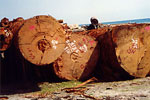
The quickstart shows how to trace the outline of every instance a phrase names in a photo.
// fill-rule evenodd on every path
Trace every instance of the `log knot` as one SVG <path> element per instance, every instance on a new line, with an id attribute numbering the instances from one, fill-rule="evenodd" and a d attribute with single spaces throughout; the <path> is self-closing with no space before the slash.
<path id="1" fill-rule="evenodd" d="M 44 51 L 50 48 L 51 46 L 48 40 L 44 39 L 42 39 L 38 41 L 38 49 L 41 50 L 44 54 Z"/>

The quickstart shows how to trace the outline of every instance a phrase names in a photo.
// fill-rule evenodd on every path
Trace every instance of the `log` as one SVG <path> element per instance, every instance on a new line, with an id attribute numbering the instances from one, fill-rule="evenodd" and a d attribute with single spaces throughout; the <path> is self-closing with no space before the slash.
<path id="1" fill-rule="evenodd" d="M 17 41 L 13 41 L 16 40 L 17 32 L 22 24 L 23 21 L 19 20 L 22 18 L 18 18 L 11 21 L 7 22 L 7 24 L 4 24 L 8 26 L 3 26 L 1 31 L 2 31 L 3 35 L 0 36 L 2 37 L 0 41 L 3 40 L 1 41 L 5 42 L 1 49 L 2 49 L 4 50 L 0 50 L 0 51 L 4 51 L 1 53 L 3 53 L 1 61 L 1 70 L 2 82 L 0 83 L 7 85 L 5 84 L 10 84 L 14 82 L 16 83 L 22 81 L 23 79 L 23 69 L 22 65 L 23 63 L 21 58 L 20 57 L 20 51 L 19 53 L 17 48 L 16 50 L 17 44 L 16 46 Z M 7 46 L 4 46 L 5 45 Z"/>
<path id="2" fill-rule="evenodd" d="M 24 19 L 20 17 L 19 18 L 12 20 L 14 21 L 9 21 L 9 19 L 5 18 L 4 17 L 1 21 L 0 34 L 0 39 L 1 37 L 0 41 L 1 45 L 0 43 L 0 49 L 1 47 L 0 51 L 4 51 L 8 49 L 9 46 L 10 48 L 11 42 L 14 42 L 15 45 L 17 45 L 17 40 L 16 39 L 17 33 L 24 21 Z"/>
<path id="3" fill-rule="evenodd" d="M 62 23 L 65 22 L 61 19 L 56 21 L 60 22 L 58 23 Z"/>
<path id="4" fill-rule="evenodd" d="M 0 27 L 0 51 L 4 51 L 8 49 L 10 47 L 12 40 L 13 36 L 12 32 L 8 29 L 3 28 L 5 27 Z"/>
<path id="5" fill-rule="evenodd" d="M 9 19 L 5 17 L 5 18 L 2 19 L 0 25 L 0 27 L 8 28 L 9 26 Z"/>
<path id="6" fill-rule="evenodd" d="M 15 36 L 17 39 L 16 35 L 17 36 L 19 30 L 23 24 L 25 20 L 21 17 L 17 17 L 19 18 L 13 19 L 13 21 L 10 21 L 9 24 L 9 28 L 11 31 Z"/>
<path id="7" fill-rule="evenodd" d="M 149 74 L 150 68 L 150 50 L 149 45 L 148 45 L 150 41 L 149 36 L 150 38 L 150 28 L 149 24 L 125 24 L 127 25 L 122 25 L 110 27 L 108 31 L 104 32 L 104 34 L 98 31 L 94 33 L 90 33 L 92 34 L 96 37 L 99 42 L 100 48 L 100 53 L 99 62 L 94 73 L 95 73 L 95 77 L 96 77 L 102 81 L 115 81 L 131 79 L 137 77 L 144 77 Z"/>
<path id="8" fill-rule="evenodd" d="M 67 80 L 85 80 L 89 78 L 92 74 L 95 67 L 96 66 L 99 55 L 98 52 L 99 54 L 98 48 L 97 41 L 95 41 L 95 39 L 87 35 L 78 34 L 74 33 L 72 33 L 69 39 L 66 40 L 66 46 L 63 53 L 54 63 L 53 67 L 56 74 L 59 78 Z"/>
<path id="9" fill-rule="evenodd" d="M 118 81 L 123 80 L 130 79 L 130 75 L 123 69 L 117 61 L 116 55 L 115 52 L 115 45 L 113 44 L 112 37 L 112 33 L 111 28 L 110 30 L 104 31 L 103 32 L 98 30 L 94 30 L 97 32 L 91 33 L 92 34 L 97 37 L 98 43 L 100 47 L 99 51 L 100 51 L 98 62 L 98 63 L 94 71 L 94 76 L 101 81 Z"/>
<path id="10" fill-rule="evenodd" d="M 65 43 L 65 32 L 62 27 L 58 22 L 57 20 L 50 16 L 46 16 L 42 15 L 44 16 L 36 16 L 25 21 L 25 22 L 20 29 L 18 33 L 18 43 L 20 51 L 26 60 L 27 60 L 32 63 L 36 65 L 46 65 L 51 63 L 57 59 L 62 53 L 64 51 Z"/>
<path id="11" fill-rule="evenodd" d="M 149 73 L 150 69 L 150 34 L 150 24 L 135 24 L 131 25 L 126 25 L 114 27 L 114 29 L 112 31 L 112 38 L 115 45 L 116 45 L 115 50 L 117 58 L 117 60 L 122 68 L 126 70 L 130 75 L 137 77 L 144 77 Z"/>

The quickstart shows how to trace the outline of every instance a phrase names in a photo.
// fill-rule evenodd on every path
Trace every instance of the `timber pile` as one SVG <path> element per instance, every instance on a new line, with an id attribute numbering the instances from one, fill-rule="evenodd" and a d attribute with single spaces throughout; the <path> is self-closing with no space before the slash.
<path id="1" fill-rule="evenodd" d="M 149 73 L 150 69 L 150 34 L 150 24 L 134 24 L 132 25 L 126 25 L 118 27 L 115 27 L 112 32 L 112 37 L 114 44 L 115 42 L 116 48 L 115 46 L 116 52 L 117 59 L 120 64 L 120 66 L 126 70 L 130 75 L 137 77 L 144 77 Z"/>
<path id="2" fill-rule="evenodd" d="M 18 82 L 19 80 L 23 80 L 23 74 L 22 76 L 23 72 L 23 64 L 22 60 L 20 56 L 20 52 L 16 49 L 17 45 L 16 42 L 17 44 L 17 32 L 22 24 L 23 24 L 23 21 L 20 20 L 20 18 L 14 19 L 13 21 L 5 20 L 7 19 L 6 17 L 4 22 L 4 20 L 0 22 L 1 26 L 1 32 L 0 34 L 5 33 L 3 34 L 4 36 L 4 40 L 2 37 L 0 40 L 2 44 L 3 42 L 7 41 L 6 45 L 8 45 L 2 53 L 1 51 L 1 73 L 2 79 L 1 77 L 2 81 L 1 82 L 5 84 L 13 82 Z M 3 30 L 4 28 L 4 32 Z M 4 47 L 3 45 L 2 47 Z M 4 23 L 6 24 L 3 24 Z"/>
<path id="3" fill-rule="evenodd" d="M 35 16 L 35 17 L 25 20 L 22 18 L 18 18 L 10 22 L 6 19 L 2 23 L 3 27 L 7 27 L 7 33 L 10 30 L 11 35 L 8 36 L 12 37 L 9 40 L 9 46 L 5 47 L 1 47 L 1 51 L 6 50 L 6 58 L 2 60 L 4 61 L 2 65 L 5 71 L 3 73 L 10 69 L 18 69 L 14 71 L 9 70 L 10 74 L 17 73 L 16 76 L 22 75 L 16 79 L 21 79 L 21 76 L 29 75 L 29 77 L 34 75 L 30 73 L 37 73 L 39 77 L 47 75 L 52 71 L 47 71 L 49 67 L 53 68 L 55 73 L 59 78 L 67 80 L 85 80 L 95 75 L 98 79 L 106 81 L 110 81 L 121 80 L 129 79 L 135 77 L 145 77 L 150 74 L 150 24 L 134 24 L 122 25 L 110 27 L 104 27 L 100 29 L 85 31 L 75 32 L 66 30 L 68 29 L 67 25 L 62 25 L 57 20 L 50 16 Z M 0 31 L 1 37 L 1 46 L 5 40 L 3 37 L 6 37 L 6 31 Z M 13 37 L 14 40 L 11 46 L 10 45 Z M 44 70 L 40 72 L 43 68 Z M 10 49 L 7 48 L 10 46 Z"/>
<path id="4" fill-rule="evenodd" d="M 0 51 L 4 51 L 8 49 L 9 46 L 10 48 L 11 43 L 15 41 L 13 41 L 13 39 L 17 39 L 17 33 L 22 24 L 23 24 L 24 20 L 24 19 L 19 17 L 19 18 L 12 20 L 14 21 L 10 21 L 6 18 L 3 18 L 0 23 Z M 16 43 L 18 42 L 16 41 L 14 42 Z"/>
<path id="5" fill-rule="evenodd" d="M 98 47 L 97 43 L 94 38 L 90 37 L 90 36 L 74 33 L 66 40 L 66 46 L 63 53 L 54 63 L 54 70 L 57 76 L 63 79 L 72 80 L 84 80 L 90 77 L 92 74 L 97 63 L 99 55 Z"/>
<path id="6" fill-rule="evenodd" d="M 14 20 L 9 22 L 10 24 L 9 23 L 9 28 L 11 31 L 15 36 L 17 35 L 19 30 L 25 21 L 22 17 L 19 17 L 15 19 Z M 18 37 L 14 37 L 16 38 Z"/>

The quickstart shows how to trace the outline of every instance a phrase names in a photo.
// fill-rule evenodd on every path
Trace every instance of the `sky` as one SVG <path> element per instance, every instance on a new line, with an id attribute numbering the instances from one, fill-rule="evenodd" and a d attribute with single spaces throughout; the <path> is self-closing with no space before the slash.
<path id="1" fill-rule="evenodd" d="M 0 3 L 0 19 L 4 18 L 5 17 L 9 18 L 9 20 L 12 20 L 18 17 L 22 17 L 25 19 L 26 19 L 39 15 L 50 15 L 56 19 L 63 19 L 65 23 L 70 24 L 89 24 L 90 22 L 90 18 L 94 16 L 95 17 L 100 21 L 98 22 L 108 22 L 115 21 L 128 20 L 135 19 L 150 18 L 150 0 L 1 0 Z"/>

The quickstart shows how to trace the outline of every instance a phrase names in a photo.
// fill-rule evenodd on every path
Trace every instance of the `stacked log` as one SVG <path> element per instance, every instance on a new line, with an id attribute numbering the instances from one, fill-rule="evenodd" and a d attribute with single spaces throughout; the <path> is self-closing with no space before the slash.
<path id="1" fill-rule="evenodd" d="M 17 72 L 24 73 L 26 76 L 29 70 L 33 70 L 28 74 L 30 76 L 32 72 L 39 74 L 39 76 L 45 75 L 46 76 L 50 74 L 46 71 L 40 72 L 40 70 L 45 68 L 43 66 L 47 67 L 49 69 L 51 65 L 48 64 L 54 63 L 53 64 L 53 68 L 55 73 L 59 78 L 67 80 L 84 80 L 94 75 L 101 80 L 107 81 L 122 80 L 129 79 L 135 77 L 145 77 L 150 75 L 150 24 L 134 24 L 122 25 L 110 27 L 105 27 L 98 29 L 88 31 L 76 32 L 68 31 L 66 34 L 65 29 L 67 31 L 68 27 L 61 25 L 57 20 L 50 16 L 35 16 L 35 17 L 25 20 L 22 18 L 18 18 L 10 22 L 6 19 L 3 19 L 1 26 L 5 27 L 0 29 L 0 35 L 0 51 L 6 51 L 6 57 L 3 61 L 4 69 L 6 73 L 7 69 L 4 68 L 13 69 L 14 65 L 17 70 L 13 71 L 9 73 Z M 13 43 L 11 47 L 10 46 L 12 39 L 14 39 Z"/>
<path id="2" fill-rule="evenodd" d="M 2 27 L 0 27 L 0 51 L 4 51 L 8 49 L 10 46 L 12 41 L 13 35 L 9 29 L 6 29 Z"/>
<path id="3" fill-rule="evenodd" d="M 9 30 L 9 19 L 5 18 L 3 18 L 0 23 L 0 51 L 4 51 L 8 49 L 10 47 L 13 36 L 12 32 Z"/>
<path id="4" fill-rule="evenodd" d="M 4 43 L 3 48 L 1 63 L 1 69 L 2 81 L 0 81 L 4 84 L 9 84 L 15 82 L 22 81 L 23 79 L 23 69 L 22 64 L 23 66 L 22 57 L 21 59 L 20 54 L 18 50 L 16 49 L 17 45 L 16 42 L 17 44 L 16 38 L 17 40 L 17 33 L 20 27 L 23 23 L 23 21 L 19 20 L 22 18 L 17 18 L 12 21 L 6 20 L 6 21 L 5 23 L 3 19 L 3 22 L 1 22 L 5 24 L 1 24 L 2 26 L 1 30 L 4 36 L 4 39 L 1 38 L 0 42 L 1 41 L 5 42 Z M 5 46 L 6 45 L 8 46 Z"/>
<path id="5" fill-rule="evenodd" d="M 55 60 L 61 55 L 64 49 L 65 45 L 65 33 L 61 25 L 53 17 L 49 16 L 38 16 L 31 18 L 27 20 L 26 21 L 19 31 L 18 36 L 18 38 L 19 48 L 21 52 L 25 59 L 32 63 L 36 65 L 44 65 L 52 63 Z"/>
<path id="6" fill-rule="evenodd" d="M 66 40 L 66 46 L 63 53 L 62 53 L 61 57 L 58 58 L 54 63 L 54 70 L 57 76 L 60 78 L 68 80 L 83 80 L 87 79 L 91 76 L 96 65 L 98 60 L 99 54 L 97 42 L 96 43 L 95 39 L 87 35 L 78 34 L 76 33 L 72 33 L 69 39 Z"/>
<path id="7" fill-rule="evenodd" d="M 9 26 L 9 19 L 5 17 L 5 18 L 2 19 L 0 23 L 0 27 L 8 28 Z"/>
<path id="8" fill-rule="evenodd" d="M 18 42 L 16 41 L 14 42 L 13 40 L 18 38 L 16 36 L 19 29 L 23 23 L 24 19 L 23 21 L 23 18 L 18 18 L 12 21 L 10 21 L 6 18 L 4 18 L 1 20 L 0 27 L 0 51 L 4 51 L 8 49 L 12 43 L 12 42 L 16 44 Z"/>

